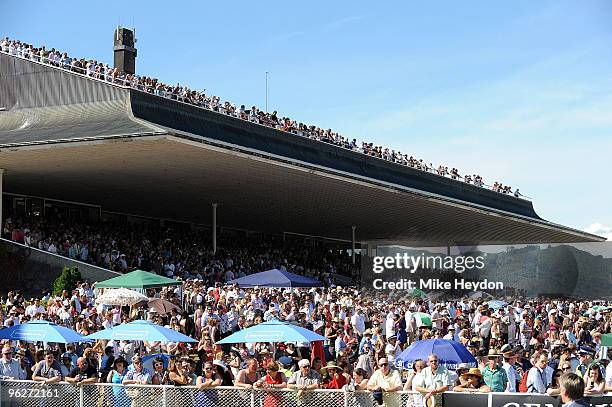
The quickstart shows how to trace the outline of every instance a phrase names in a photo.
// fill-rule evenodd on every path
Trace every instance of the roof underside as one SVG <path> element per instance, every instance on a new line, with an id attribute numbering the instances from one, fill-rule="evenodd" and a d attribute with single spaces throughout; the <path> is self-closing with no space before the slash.
<path id="1" fill-rule="evenodd" d="M 596 240 L 593 236 L 540 221 L 532 221 L 421 196 L 263 158 L 171 136 L 149 136 L 89 142 L 80 142 L 0 150 L 0 161 L 7 170 L 4 179 L 6 192 L 97 204 L 104 210 L 207 224 L 212 224 L 212 203 L 218 203 L 218 225 L 276 233 L 291 232 L 349 240 L 352 225 L 356 225 L 358 241 L 395 238 L 441 244 L 466 242 L 497 243 L 542 242 L 569 242 Z"/>
<path id="2" fill-rule="evenodd" d="M 357 226 L 357 240 L 400 239 L 431 245 L 486 243 L 575 242 L 604 240 L 600 237 L 541 220 L 529 202 L 298 136 L 285 133 L 178 102 L 124 88 L 0 53 L 0 107 L 6 110 L 0 112 L 0 168 L 5 168 L 4 192 L 100 205 L 106 211 L 208 224 L 212 223 L 211 203 L 218 203 L 218 225 L 276 233 L 291 232 L 347 240 L 351 239 L 351 226 Z"/>

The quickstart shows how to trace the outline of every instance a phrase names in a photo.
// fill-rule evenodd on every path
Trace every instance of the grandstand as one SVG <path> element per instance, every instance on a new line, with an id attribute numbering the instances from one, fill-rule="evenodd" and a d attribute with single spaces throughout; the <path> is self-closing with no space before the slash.
<path id="1" fill-rule="evenodd" d="M 126 214 L 206 225 L 213 225 L 275 234 L 290 233 L 356 242 L 380 239 L 399 239 L 431 245 L 603 241 L 601 237 L 543 220 L 535 211 L 530 201 L 384 160 L 191 105 L 28 59 L 2 53 L 0 59 L 0 167 L 5 169 L 3 177 L 5 211 L 20 199 L 41 201 L 44 215 L 45 204 L 53 200 L 70 202 L 91 209 L 92 216 L 100 218 L 100 213 Z"/>

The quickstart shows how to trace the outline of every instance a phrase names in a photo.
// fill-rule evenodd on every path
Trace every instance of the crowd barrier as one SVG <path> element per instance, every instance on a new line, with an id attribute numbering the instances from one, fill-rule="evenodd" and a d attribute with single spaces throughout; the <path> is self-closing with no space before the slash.
<path id="1" fill-rule="evenodd" d="M 0 407 L 165 407 L 182 406 L 205 407 L 325 407 L 329 406 L 348 407 L 374 407 L 378 405 L 370 391 L 321 390 L 308 391 L 301 393 L 291 390 L 265 390 L 261 389 L 247 390 L 234 387 L 219 387 L 207 390 L 199 390 L 193 386 L 178 387 L 174 386 L 145 386 L 110 384 L 94 384 L 79 386 L 65 382 L 47 385 L 32 381 L 0 380 Z M 493 393 L 483 394 L 447 392 L 442 395 L 441 402 L 444 407 L 561 407 L 562 403 L 559 397 L 519 393 Z M 423 401 L 420 394 L 411 392 L 397 392 L 384 395 L 385 405 L 389 407 L 424 407 Z M 612 407 L 612 396 L 592 397 L 589 401 L 593 407 Z"/>

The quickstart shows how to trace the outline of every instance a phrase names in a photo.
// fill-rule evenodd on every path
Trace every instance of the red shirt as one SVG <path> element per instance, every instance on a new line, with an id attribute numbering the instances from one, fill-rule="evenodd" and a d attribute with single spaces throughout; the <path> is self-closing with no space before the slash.
<path id="1" fill-rule="evenodd" d="M 337 374 L 332 378 L 328 378 L 324 385 L 324 388 L 329 389 L 342 389 L 345 384 L 346 386 L 347 382 L 347 381 L 343 374 Z"/>

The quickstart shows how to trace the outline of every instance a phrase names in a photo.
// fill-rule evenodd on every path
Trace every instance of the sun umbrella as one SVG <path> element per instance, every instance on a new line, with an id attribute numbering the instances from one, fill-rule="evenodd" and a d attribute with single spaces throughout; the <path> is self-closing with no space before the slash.
<path id="1" fill-rule="evenodd" d="M 434 353 L 438 356 L 440 365 L 443 365 L 450 369 L 456 369 L 457 365 L 461 363 L 468 363 L 473 367 L 477 367 L 477 362 L 473 355 L 460 343 L 452 340 L 436 339 L 429 339 L 415 342 L 403 351 L 395 360 L 395 365 L 399 368 L 410 369 L 415 360 L 419 359 L 427 361 L 430 354 Z"/>
<path id="2" fill-rule="evenodd" d="M 180 314 L 181 308 L 175 304 L 167 300 L 163 299 L 150 299 L 148 302 L 148 306 L 150 311 L 154 311 L 161 315 L 165 315 L 170 313 L 172 309 L 176 309 Z"/>
<path id="3" fill-rule="evenodd" d="M 238 284 L 241 288 L 252 287 L 324 287 L 323 283 L 315 279 L 289 272 L 285 270 L 272 269 L 267 271 L 262 272 L 249 275 L 244 277 L 229 281 L 227 284 Z"/>
<path id="4" fill-rule="evenodd" d="M 417 312 L 413 314 L 413 315 L 416 321 L 417 327 L 419 328 L 424 326 L 427 327 L 431 327 L 432 325 L 431 315 L 425 313 L 419 312 Z"/>
<path id="5" fill-rule="evenodd" d="M 601 346 L 607 346 L 612 347 L 612 333 L 608 333 L 601 336 Z"/>
<path id="6" fill-rule="evenodd" d="M 417 288 L 416 288 L 409 294 L 411 297 L 422 298 L 426 298 L 427 296 L 427 294 L 423 291 Z"/>
<path id="7" fill-rule="evenodd" d="M 19 340 L 30 342 L 37 342 L 68 343 L 91 342 L 91 340 L 68 328 L 54 324 L 48 321 L 41 320 L 37 320 L 0 330 L 0 339 Z"/>
<path id="8" fill-rule="evenodd" d="M 143 368 L 147 368 L 150 372 L 155 372 L 153 364 L 156 358 L 161 358 L 163 363 L 164 368 L 167 369 L 169 364 L 170 359 L 170 355 L 166 354 L 160 354 L 152 354 L 142 357 L 142 362 Z M 130 366 L 132 365 L 131 363 Z"/>
<path id="9" fill-rule="evenodd" d="M 172 329 L 166 328 L 160 325 L 155 324 L 151 321 L 137 320 L 132 322 L 105 329 L 89 335 L 86 338 L 95 339 L 128 340 L 136 341 L 140 340 L 164 342 L 198 342 L 198 341 Z"/>
<path id="10" fill-rule="evenodd" d="M 245 343 L 266 342 L 304 342 L 323 341 L 328 339 L 325 337 L 304 328 L 285 322 L 273 319 L 269 321 L 261 323 L 237 332 L 215 343 L 218 344 Z"/>
<path id="11" fill-rule="evenodd" d="M 504 307 L 508 305 L 505 301 L 499 300 L 492 300 L 488 302 L 488 306 L 493 309 L 496 310 Z"/>
<path id="12" fill-rule="evenodd" d="M 609 309 L 609 307 L 597 305 L 590 308 L 590 310 L 594 311 L 595 313 L 600 312 L 608 311 Z"/>
<path id="13" fill-rule="evenodd" d="M 99 304 L 124 306 L 129 305 L 133 305 L 142 301 L 148 301 L 148 298 L 144 295 L 133 290 L 125 288 L 113 288 L 111 289 L 106 289 L 101 295 L 97 296 L 96 301 Z"/>
<path id="14" fill-rule="evenodd" d="M 469 296 L 470 299 L 478 299 L 487 297 L 490 298 L 494 297 L 490 294 L 486 293 L 482 291 L 476 291 Z"/>

